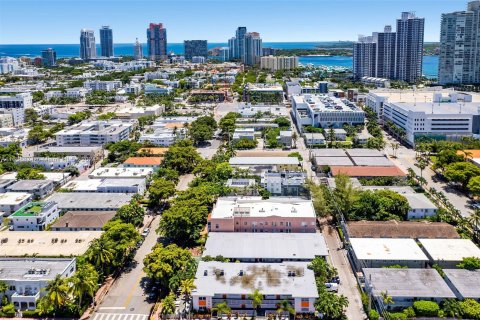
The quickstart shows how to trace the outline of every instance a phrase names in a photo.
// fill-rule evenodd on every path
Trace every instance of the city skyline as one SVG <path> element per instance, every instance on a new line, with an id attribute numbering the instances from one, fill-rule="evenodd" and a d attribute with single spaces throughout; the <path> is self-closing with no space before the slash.
<path id="1" fill-rule="evenodd" d="M 353 41 L 361 34 L 369 34 L 371 30 L 378 30 L 398 17 L 399 13 L 405 11 L 415 11 L 418 16 L 425 17 L 425 42 L 438 42 L 440 38 L 440 28 L 441 14 L 458 10 L 459 2 L 451 0 L 440 1 L 441 5 L 432 6 L 433 1 L 394 0 L 388 1 L 369 0 L 365 1 L 352 0 L 334 1 L 313 1 L 303 0 L 292 3 L 266 0 L 257 2 L 232 0 L 228 1 L 211 0 L 201 3 L 190 1 L 163 1 L 153 2 L 145 0 L 132 3 L 124 1 L 121 6 L 112 6 L 112 2 L 107 0 L 95 2 L 95 10 L 88 6 L 89 0 L 72 0 L 63 2 L 52 0 L 38 2 L 27 0 L 14 1 L 0 0 L 0 44 L 72 44 L 77 42 L 78 32 L 82 28 L 97 30 L 103 25 L 109 25 L 115 32 L 115 43 L 133 43 L 137 37 L 141 43 L 146 43 L 145 26 L 151 21 L 162 21 L 169 28 L 169 43 L 180 43 L 188 39 L 204 39 L 214 43 L 225 43 L 231 36 L 231 31 L 239 26 L 247 26 L 249 30 L 260 32 L 265 42 L 310 42 L 333 41 Z M 27 31 L 33 25 L 41 26 L 41 32 L 33 34 Z M 56 19 L 44 19 L 50 14 L 54 15 Z M 123 23 L 128 13 L 128 24 Z M 160 14 L 156 14 L 158 7 L 162 10 Z M 151 8 L 145 12 L 145 4 Z M 333 14 L 341 11 L 341 16 Z M 62 32 L 58 32 L 60 24 Z M 284 27 L 287 20 L 288 28 Z M 350 10 L 344 10 L 347 5 Z M 254 11 L 251 4 L 255 4 Z M 273 3 L 276 9 L 272 10 Z M 26 5 L 30 10 L 25 10 Z M 211 17 L 207 19 L 206 14 Z"/>

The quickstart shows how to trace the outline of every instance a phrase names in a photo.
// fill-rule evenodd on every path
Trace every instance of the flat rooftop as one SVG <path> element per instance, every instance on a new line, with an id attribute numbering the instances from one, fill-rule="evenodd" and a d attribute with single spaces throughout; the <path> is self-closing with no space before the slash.
<path id="1" fill-rule="evenodd" d="M 465 103 L 461 102 L 451 103 L 430 103 L 418 102 L 415 104 L 411 103 L 399 102 L 395 102 L 394 105 L 398 106 L 407 111 L 419 112 L 423 112 L 428 115 L 431 114 L 443 115 L 444 114 L 456 114 L 469 115 L 467 114 L 475 115 L 479 114 L 478 108 L 480 104 L 479 102 L 475 103 Z"/>
<path id="2" fill-rule="evenodd" d="M 124 193 L 102 193 L 80 192 L 60 192 L 52 195 L 46 200 L 55 202 L 58 204 L 58 208 L 63 210 L 67 209 L 74 210 L 74 209 L 81 210 L 116 210 L 129 202 L 133 195 Z"/>
<path id="3" fill-rule="evenodd" d="M 438 239 L 443 238 L 456 239 L 460 238 L 455 228 L 450 224 L 442 222 L 416 221 L 399 221 L 393 220 L 391 221 L 351 221 L 347 222 L 348 231 L 350 238 L 399 238 L 412 239 L 427 238 Z"/>
<path id="4" fill-rule="evenodd" d="M 54 206 L 56 204 L 52 202 L 30 202 L 30 203 L 24 206 L 11 215 L 11 217 L 35 217 L 41 214 L 44 209 L 50 208 Z"/>
<path id="5" fill-rule="evenodd" d="M 344 149 L 311 149 L 310 152 L 313 156 L 318 157 L 346 157 L 347 155 Z"/>
<path id="6" fill-rule="evenodd" d="M 132 178 L 147 177 L 153 173 L 153 169 L 148 167 L 142 168 L 125 168 L 127 167 L 119 168 L 109 168 L 103 167 L 95 170 L 89 174 L 89 178 Z"/>
<path id="7" fill-rule="evenodd" d="M 75 262 L 75 258 L 60 258 L 56 259 L 40 258 L 0 258 L 0 280 L 19 280 L 23 281 L 27 280 L 36 281 L 49 281 L 54 279 L 58 274 L 62 274 L 71 266 L 72 262 Z"/>
<path id="8" fill-rule="evenodd" d="M 377 150 L 375 149 L 368 149 L 360 148 L 362 149 L 356 148 L 354 149 L 346 149 L 345 151 L 349 156 L 354 157 L 385 157 L 385 153 Z"/>
<path id="9" fill-rule="evenodd" d="M 356 166 L 362 166 L 381 167 L 393 167 L 395 166 L 393 162 L 384 156 L 374 157 L 376 156 L 362 156 L 358 157 L 351 157 L 351 158 Z"/>
<path id="10" fill-rule="evenodd" d="M 95 228 L 102 227 L 110 220 L 116 215 L 116 211 L 68 211 L 56 221 L 54 223 L 51 227 L 52 229 L 57 228 Z"/>
<path id="11" fill-rule="evenodd" d="M 276 197 L 264 200 L 260 197 L 224 197 L 218 199 L 211 213 L 211 219 L 233 218 L 234 216 L 253 217 L 267 217 L 271 216 L 288 217 L 309 217 L 314 218 L 316 215 L 313 206 L 312 201 L 299 198 L 288 198 Z"/>
<path id="12" fill-rule="evenodd" d="M 466 298 L 478 299 L 480 296 L 480 270 L 476 270 L 472 271 L 464 269 L 442 269 L 445 274 L 445 278 L 450 281 L 454 288 L 462 295 L 458 298 L 462 300 Z"/>
<path id="13" fill-rule="evenodd" d="M 412 188 L 407 186 L 403 187 L 389 186 L 362 186 L 361 189 L 364 190 L 369 190 L 373 191 L 378 190 L 390 190 L 395 192 L 405 197 L 409 204 L 411 209 L 438 209 L 424 194 L 420 193 L 416 193 Z"/>
<path id="14" fill-rule="evenodd" d="M 396 166 L 389 166 L 385 167 L 375 166 L 331 166 L 331 172 L 333 176 L 341 174 L 345 174 L 351 177 L 380 177 L 384 176 L 395 177 L 404 177 L 408 175 Z"/>
<path id="15" fill-rule="evenodd" d="M 0 233 L 0 251 L 2 256 L 13 257 L 19 257 L 27 255 L 37 255 L 42 257 L 78 256 L 85 253 L 89 247 L 91 241 L 100 237 L 102 232 L 100 231 L 78 231 L 74 232 L 66 231 L 65 232 L 59 231 L 9 231 Z"/>
<path id="16" fill-rule="evenodd" d="M 418 239 L 424 250 L 431 259 L 435 261 L 460 261 L 466 257 L 475 257 L 480 258 L 480 250 L 471 240 L 467 239 Z"/>
<path id="17" fill-rule="evenodd" d="M 230 232 L 226 233 L 218 232 L 210 232 L 205 246 L 205 250 L 202 255 L 214 257 L 220 255 L 226 258 L 251 259 L 272 259 L 293 260 L 297 259 L 306 260 L 312 260 L 317 256 L 328 256 L 328 250 L 322 234 L 316 233 L 244 233 Z"/>
<path id="18" fill-rule="evenodd" d="M 345 99 L 336 98 L 332 96 L 321 94 L 304 94 L 300 95 L 292 95 L 292 98 L 298 106 L 300 104 L 306 105 L 315 112 L 337 112 L 341 113 L 345 112 L 362 111 L 359 107 Z"/>
<path id="19" fill-rule="evenodd" d="M 412 90 L 414 89 L 382 89 L 370 90 L 369 94 L 372 94 L 378 96 L 387 97 L 389 102 L 406 102 L 411 103 L 418 102 L 429 103 L 433 102 L 434 93 L 442 93 L 442 96 L 445 97 L 452 93 L 456 93 L 460 97 L 462 94 L 462 92 L 453 90 L 443 89 L 440 86 L 435 88 L 421 89 Z M 476 94 L 470 92 L 467 94 L 472 96 L 472 102 L 480 102 L 480 94 Z"/>
<path id="20" fill-rule="evenodd" d="M 318 166 L 350 166 L 354 165 L 350 158 L 346 157 L 338 157 L 330 156 L 322 157 L 318 156 L 316 157 L 315 158 L 315 164 Z"/>
<path id="21" fill-rule="evenodd" d="M 17 191 L 34 190 L 40 188 L 44 188 L 54 184 L 54 182 L 50 180 L 20 180 L 6 188 L 11 191 Z"/>
<path id="22" fill-rule="evenodd" d="M 299 165 L 300 163 L 297 157 L 286 157 L 234 157 L 229 160 L 230 165 Z"/>
<path id="23" fill-rule="evenodd" d="M 59 182 L 65 179 L 68 179 L 69 175 L 61 172 L 40 172 L 40 174 L 44 175 L 46 179 L 47 180 L 51 180 L 55 182 Z M 0 179 L 10 179 L 17 180 L 17 172 L 10 172 L 4 174 L 0 176 Z"/>
<path id="24" fill-rule="evenodd" d="M 27 200 L 31 198 L 33 194 L 22 192 L 8 192 L 0 194 L 0 205 L 15 205 Z"/>
<path id="25" fill-rule="evenodd" d="M 398 239 L 376 238 L 350 238 L 350 242 L 356 256 L 360 260 L 380 260 L 389 261 L 393 260 L 406 261 L 428 261 L 427 257 L 413 239 Z"/>
<path id="26" fill-rule="evenodd" d="M 372 292 L 374 296 L 379 297 L 383 293 L 388 292 L 388 296 L 395 297 L 438 298 L 455 298 L 455 295 L 435 269 L 407 269 L 385 268 L 363 268 L 364 276 L 371 286 Z"/>
<path id="27" fill-rule="evenodd" d="M 257 288 L 263 295 L 290 295 L 294 297 L 317 298 L 318 294 L 315 282 L 313 271 L 308 269 L 308 262 L 260 263 L 236 263 L 206 262 L 200 261 L 195 278 L 195 283 L 196 289 L 193 290 L 193 295 L 210 296 L 217 294 L 250 294 Z M 296 276 L 291 276 L 293 272 Z"/>
<path id="28" fill-rule="evenodd" d="M 129 158 L 125 160 L 124 164 L 126 165 L 145 166 L 160 166 L 163 160 L 163 157 L 129 157 Z"/>

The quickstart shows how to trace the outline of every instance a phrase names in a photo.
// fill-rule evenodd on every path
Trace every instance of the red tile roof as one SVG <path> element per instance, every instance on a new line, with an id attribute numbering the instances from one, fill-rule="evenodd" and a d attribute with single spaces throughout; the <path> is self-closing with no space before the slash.
<path id="1" fill-rule="evenodd" d="M 399 168 L 395 166 L 384 167 L 370 166 L 331 166 L 331 172 L 333 176 L 340 174 L 345 174 L 351 177 L 403 177 L 407 174 Z"/>
<path id="2" fill-rule="evenodd" d="M 129 157 L 124 163 L 124 164 L 128 164 L 140 166 L 158 166 L 162 163 L 163 157 Z"/>

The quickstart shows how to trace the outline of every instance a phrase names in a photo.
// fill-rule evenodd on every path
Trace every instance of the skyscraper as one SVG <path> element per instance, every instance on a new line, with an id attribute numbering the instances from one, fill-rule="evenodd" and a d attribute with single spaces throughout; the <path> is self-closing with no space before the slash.
<path id="1" fill-rule="evenodd" d="M 148 30 L 147 28 L 147 33 L 148 55 L 150 60 L 158 61 L 162 61 L 167 59 L 167 31 L 161 22 L 158 24 L 150 23 Z"/>
<path id="2" fill-rule="evenodd" d="M 259 33 L 255 32 L 250 32 L 245 35 L 244 40 L 244 51 L 242 55 L 242 61 L 244 64 L 252 66 L 260 63 L 260 59 L 262 55 L 262 40 Z"/>
<path id="3" fill-rule="evenodd" d="M 358 80 L 364 77 L 375 77 L 376 71 L 376 44 L 373 40 L 373 36 L 359 36 L 358 42 L 354 43 L 353 52 L 353 72 L 354 78 Z"/>
<path id="4" fill-rule="evenodd" d="M 96 48 L 94 32 L 93 30 L 83 29 L 81 30 L 80 41 L 80 58 L 84 60 L 88 60 L 91 59 L 96 58 Z"/>
<path id="5" fill-rule="evenodd" d="M 236 41 L 237 41 L 236 37 L 233 37 L 228 40 L 229 54 L 228 60 L 233 60 L 238 58 L 236 55 Z"/>
<path id="6" fill-rule="evenodd" d="M 112 57 L 114 56 L 113 45 L 113 36 L 112 29 L 108 26 L 102 26 L 100 30 L 100 36 L 101 52 L 101 56 L 106 57 Z"/>
<path id="7" fill-rule="evenodd" d="M 143 50 L 142 46 L 138 40 L 138 38 L 136 38 L 136 41 L 134 47 L 134 59 L 137 60 L 143 59 Z"/>
<path id="8" fill-rule="evenodd" d="M 392 31 L 391 26 L 385 26 L 384 32 L 372 33 L 373 40 L 376 44 L 375 61 L 375 77 L 380 78 L 391 79 L 395 79 L 395 55 L 396 37 L 396 33 Z"/>
<path id="9" fill-rule="evenodd" d="M 424 32 L 424 19 L 416 17 L 414 12 L 403 12 L 401 18 L 397 19 L 396 40 L 396 70 L 395 79 L 405 81 L 411 83 L 415 83 L 422 75 L 423 50 Z"/>
<path id="10" fill-rule="evenodd" d="M 185 40 L 184 43 L 184 51 L 185 59 L 188 60 L 192 60 L 192 57 L 201 56 L 205 58 L 209 57 L 208 56 L 208 49 L 207 40 Z"/>
<path id="11" fill-rule="evenodd" d="M 56 51 L 53 49 L 51 48 L 47 48 L 49 49 L 42 50 L 41 54 L 42 58 L 42 62 L 43 66 L 50 67 L 56 66 Z"/>
<path id="12" fill-rule="evenodd" d="M 247 33 L 247 28 L 245 27 L 238 27 L 236 31 L 235 51 L 235 55 L 234 57 L 235 59 L 239 59 L 244 62 L 244 57 L 245 51 L 244 46 L 245 48 L 245 37 Z"/>
<path id="13" fill-rule="evenodd" d="M 461 11 L 450 13 L 442 14 L 441 25 L 439 68 L 439 84 L 463 84 L 480 83 L 480 0 L 468 2 L 467 11 Z"/>

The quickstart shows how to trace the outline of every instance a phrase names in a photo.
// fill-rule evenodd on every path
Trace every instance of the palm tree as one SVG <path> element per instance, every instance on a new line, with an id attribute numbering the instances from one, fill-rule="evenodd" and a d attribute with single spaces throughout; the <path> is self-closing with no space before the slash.
<path id="1" fill-rule="evenodd" d="M 105 270 L 105 266 L 109 265 L 112 261 L 114 257 L 114 252 L 110 243 L 101 238 L 93 240 L 90 244 L 90 248 L 87 252 L 87 257 L 89 261 L 93 263 L 96 267 L 100 267 L 103 275 Z"/>
<path id="2" fill-rule="evenodd" d="M 388 292 L 381 292 L 381 295 L 383 303 L 384 304 L 388 307 L 390 305 L 394 304 L 394 302 L 393 298 L 389 295 L 388 296 Z"/>
<path id="3" fill-rule="evenodd" d="M 295 315 L 295 310 L 292 306 L 288 300 L 282 300 L 277 306 L 277 311 L 276 311 L 279 316 L 283 314 L 288 312 L 289 315 Z"/>
<path id="4" fill-rule="evenodd" d="M 327 139 L 329 142 L 329 148 L 333 148 L 333 143 L 335 140 L 335 132 L 333 128 L 334 127 L 330 127 L 328 131 L 328 134 Z"/>
<path id="5" fill-rule="evenodd" d="M 194 279 L 184 279 L 186 280 L 181 280 L 180 285 L 180 291 L 183 296 L 185 301 L 188 301 L 192 292 L 192 290 L 196 288 L 195 284 L 194 283 Z"/>
<path id="6" fill-rule="evenodd" d="M 399 143 L 391 143 L 392 153 L 394 154 L 392 154 L 395 159 L 396 157 L 396 151 L 399 149 L 400 145 Z"/>
<path id="7" fill-rule="evenodd" d="M 294 148 L 298 147 L 297 146 L 297 142 L 298 136 L 296 132 L 297 131 L 293 131 L 292 135 L 292 139 L 294 143 Z"/>
<path id="8" fill-rule="evenodd" d="M 427 162 L 424 160 L 422 159 L 416 163 L 416 165 L 420 170 L 421 175 L 420 175 L 423 179 L 423 171 L 427 166 Z"/>
<path id="9" fill-rule="evenodd" d="M 216 312 L 217 316 L 224 314 L 230 314 L 231 310 L 231 309 L 228 305 L 226 301 L 219 303 L 213 308 L 212 307 L 212 311 Z"/>
<path id="10" fill-rule="evenodd" d="M 344 295 L 338 296 L 329 292 L 324 292 L 321 296 L 321 298 L 316 300 L 315 306 L 318 311 L 323 314 L 326 319 L 340 319 L 344 313 L 344 309 L 348 306 L 348 300 Z"/>
<path id="11" fill-rule="evenodd" d="M 469 218 L 469 222 L 471 223 L 473 231 L 474 231 L 475 237 L 478 241 L 479 237 L 480 227 L 480 209 L 476 209 L 470 216 Z"/>
<path id="12" fill-rule="evenodd" d="M 254 310 L 254 317 L 258 316 L 257 315 L 258 308 L 260 307 L 263 301 L 263 296 L 258 289 L 255 289 L 253 293 L 249 295 L 249 297 L 252 301 L 252 303 Z"/>
<path id="13" fill-rule="evenodd" d="M 173 292 L 170 292 L 169 295 L 164 298 L 161 303 L 161 313 L 162 317 L 165 317 L 169 315 L 174 314 L 176 309 L 175 300 L 175 296 Z"/>
<path id="14" fill-rule="evenodd" d="M 78 298 L 78 304 L 79 310 L 81 310 L 83 297 L 86 296 L 92 299 L 98 286 L 98 274 L 93 266 L 89 264 L 84 264 L 78 268 L 75 274 L 69 279 L 70 289 L 70 293 Z"/>
<path id="15" fill-rule="evenodd" d="M 43 289 L 46 293 L 47 300 L 53 307 L 54 311 L 55 311 L 64 306 L 65 306 L 69 298 L 69 288 L 64 278 L 59 275 L 57 275 L 54 279 L 48 282 L 47 286 Z"/>

